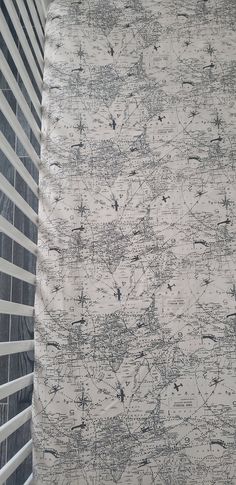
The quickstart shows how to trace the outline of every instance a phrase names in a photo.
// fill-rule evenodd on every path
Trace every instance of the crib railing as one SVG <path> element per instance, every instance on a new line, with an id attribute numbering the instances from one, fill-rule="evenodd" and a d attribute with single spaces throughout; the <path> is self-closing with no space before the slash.
<path id="1" fill-rule="evenodd" d="M 37 249 L 38 197 L 38 179 L 40 159 L 41 102 L 44 55 L 44 30 L 49 0 L 0 0 L 0 42 L 1 46 L 0 61 L 1 70 L 0 85 L 1 130 L 0 137 L 0 484 L 17 485 L 33 483 L 32 464 L 32 442 L 30 429 L 33 374 L 33 351 L 34 347 L 33 332 L 35 276 Z"/>

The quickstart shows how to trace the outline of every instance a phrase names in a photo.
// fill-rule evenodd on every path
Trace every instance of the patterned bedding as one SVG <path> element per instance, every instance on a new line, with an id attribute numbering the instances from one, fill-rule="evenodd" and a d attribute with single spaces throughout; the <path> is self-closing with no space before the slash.
<path id="1" fill-rule="evenodd" d="M 38 284 L 36 304 L 36 359 L 33 430 L 35 483 L 39 485 L 236 485 L 236 374 L 235 187 L 235 79 L 236 67 L 235 4 L 233 0 L 55 0 L 51 3 L 47 25 L 43 106 L 42 163 L 41 167 Z"/>

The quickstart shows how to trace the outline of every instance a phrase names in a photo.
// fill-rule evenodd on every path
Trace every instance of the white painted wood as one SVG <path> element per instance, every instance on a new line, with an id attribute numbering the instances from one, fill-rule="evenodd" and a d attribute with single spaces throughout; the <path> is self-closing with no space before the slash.
<path id="1" fill-rule="evenodd" d="M 43 57 L 38 40 L 43 50 L 44 42 L 44 31 L 49 0 L 35 0 L 37 8 L 32 0 L 26 0 L 38 37 L 37 41 L 26 7 L 23 0 L 16 0 L 19 11 L 30 40 L 30 44 L 12 1 L 6 2 L 7 10 L 16 31 L 17 35 L 30 67 L 39 90 L 42 91 L 42 76 L 40 70 L 43 71 Z M 37 114 L 41 120 L 41 106 L 32 82 L 12 36 L 11 32 L 2 12 L 0 12 L 0 29 L 7 46 Z M 3 74 L 10 88 L 36 139 L 40 143 L 41 133 L 31 110 L 12 72 L 4 55 L 0 52 L 0 63 Z M 41 165 L 41 161 L 13 111 L 2 91 L 0 97 L 1 110 L 28 154 L 37 168 Z M 36 196 L 38 197 L 38 186 L 8 142 L 4 135 L 0 132 L 0 141 L 1 149 L 11 163 Z M 0 188 L 7 196 L 35 225 L 38 221 L 38 217 L 35 212 L 1 173 L 0 175 Z M 37 254 L 37 245 L 0 215 L 0 232 L 4 233 L 25 248 L 34 254 Z M 13 456 L 0 471 L 0 485 L 3 485 L 10 476 L 32 451 L 32 439 L 22 449 Z M 32 417 L 32 405 L 0 427 L 0 443 L 5 440 Z M 37 283 L 35 275 L 0 257 L 0 271 L 31 284 Z M 33 372 L 0 386 L 0 401 L 33 383 Z M 34 340 L 22 340 L 24 341 L 0 342 L 0 356 L 30 351 L 34 350 Z M 0 300 L 0 313 L 13 315 L 34 316 L 34 310 L 31 306 Z M 33 472 L 26 481 L 25 485 L 33 484 Z M 34 52 L 37 58 L 35 62 Z"/>
<path id="2" fill-rule="evenodd" d="M 35 1 L 39 15 L 43 28 L 45 27 L 46 17 L 46 13 L 44 9 L 44 5 L 42 1 L 43 0 L 35 0 Z"/>
<path id="3" fill-rule="evenodd" d="M 0 386 L 0 400 L 4 399 L 9 396 L 29 386 L 33 383 L 33 373 L 30 373 L 17 379 L 10 381 Z"/>
<path id="4" fill-rule="evenodd" d="M 37 42 L 28 14 L 25 6 L 23 1 L 21 0 L 17 0 L 17 4 L 22 18 L 26 29 L 29 36 L 35 53 L 41 69 L 43 70 L 43 57 Z"/>
<path id="5" fill-rule="evenodd" d="M 43 49 L 44 43 L 44 36 L 41 25 L 40 24 L 36 9 L 32 0 L 26 0 L 31 14 L 36 31 L 41 45 Z"/>
<path id="6" fill-rule="evenodd" d="M 3 258 L 0 257 L 0 272 L 2 272 L 31 284 L 34 285 L 36 284 L 36 279 L 35 275 L 8 261 Z"/>
<path id="7" fill-rule="evenodd" d="M 0 91 L 0 103 L 1 109 L 4 115 L 16 134 L 18 138 L 24 147 L 30 157 L 37 167 L 39 166 L 40 162 L 40 160 L 30 141 L 19 122 L 11 108 L 2 91 Z"/>
<path id="8" fill-rule="evenodd" d="M 0 345 L 0 356 L 6 355 L 10 355 L 18 353 L 30 351 L 34 349 L 34 340 L 21 340 L 21 341 L 1 342 Z M 0 428 L 0 440 L 1 438 L 1 426 Z"/>
<path id="9" fill-rule="evenodd" d="M 32 485 L 33 483 L 33 473 L 32 473 L 24 484 L 25 485 Z"/>
<path id="10" fill-rule="evenodd" d="M 4 135 L 0 132 L 0 143 L 1 149 L 5 154 L 8 159 L 18 172 L 30 188 L 34 194 L 38 197 L 38 186 L 28 171 L 24 166 L 22 162 L 18 156 L 14 151 L 11 146 L 6 139 Z"/>
<path id="11" fill-rule="evenodd" d="M 8 13 L 11 19 L 17 34 L 18 38 L 23 49 L 30 67 L 34 76 L 36 82 L 40 91 L 42 88 L 42 78 L 34 59 L 24 31 L 14 6 L 13 2 L 7 2 L 7 7 Z"/>
<path id="12" fill-rule="evenodd" d="M 12 459 L 7 462 L 5 466 L 1 468 L 0 473 L 0 485 L 3 485 L 5 482 L 12 474 L 25 459 L 31 454 L 32 450 L 32 440 L 30 440 L 22 449 L 12 457 Z"/>
<path id="13" fill-rule="evenodd" d="M 19 52 L 13 38 L 7 23 L 2 12 L 0 10 L 0 30 L 3 37 L 12 57 L 20 75 L 25 86 L 31 99 L 37 113 L 40 118 L 41 115 L 41 109 L 39 100 L 37 96 L 33 85 L 31 81 Z"/>
<path id="14" fill-rule="evenodd" d="M 37 224 L 38 220 L 38 216 L 37 214 L 29 205 L 23 198 L 7 180 L 0 172 L 0 187 L 1 189 L 5 194 L 23 213 L 35 224 Z"/>
<path id="15" fill-rule="evenodd" d="M 45 19 L 46 19 L 48 7 L 48 2 L 44 1 L 46 0 L 41 0 L 42 8 L 44 13 Z"/>
<path id="16" fill-rule="evenodd" d="M 38 253 L 37 252 L 37 245 L 16 228 L 10 223 L 2 216 L 0 214 L 0 232 L 4 232 L 7 236 L 14 240 L 19 244 L 34 254 Z"/>
<path id="17" fill-rule="evenodd" d="M 4 441 L 7 438 L 25 423 L 31 419 L 32 415 L 32 406 L 29 406 L 23 411 L 15 416 L 7 422 L 0 427 L 0 443 Z"/>
<path id="18" fill-rule="evenodd" d="M 46 11 L 47 13 L 50 4 L 52 0 L 42 0 L 43 5 L 44 4 Z"/>
<path id="19" fill-rule="evenodd" d="M 4 300 L 0 300 L 0 313 L 12 315 L 28 316 L 31 317 L 34 315 L 34 307 L 28 306 L 30 305 L 25 305 Z M 0 388 L 0 395 L 1 397 L 1 386 Z M 4 399 L 0 397 L 0 401 L 2 399 Z"/>
<path id="20" fill-rule="evenodd" d="M 17 103 L 18 103 L 34 134 L 38 142 L 40 142 L 40 129 L 31 111 L 29 106 L 26 101 L 14 76 L 2 52 L 0 52 L 0 62 L 2 73 L 6 80 L 16 99 Z"/>

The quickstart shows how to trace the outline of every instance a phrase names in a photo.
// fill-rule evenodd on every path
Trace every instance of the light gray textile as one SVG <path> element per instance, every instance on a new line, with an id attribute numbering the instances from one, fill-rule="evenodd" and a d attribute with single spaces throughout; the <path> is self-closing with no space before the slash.
<path id="1" fill-rule="evenodd" d="M 235 25 L 236 14 L 234 0 L 55 0 L 51 5 L 47 25 L 44 86 L 38 284 L 36 307 L 36 368 L 34 402 L 34 463 L 35 483 L 39 485 L 235 485 L 236 412 L 235 345 L 236 341 L 235 232 L 235 74 L 236 70 Z"/>

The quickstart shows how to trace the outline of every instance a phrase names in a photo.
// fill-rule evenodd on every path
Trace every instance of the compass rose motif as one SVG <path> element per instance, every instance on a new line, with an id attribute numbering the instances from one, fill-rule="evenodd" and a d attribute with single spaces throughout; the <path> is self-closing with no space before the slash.
<path id="1" fill-rule="evenodd" d="M 79 130 L 80 136 L 85 130 L 85 125 L 83 124 L 81 118 L 79 124 L 74 126 L 74 127 L 78 132 Z"/>
<path id="2" fill-rule="evenodd" d="M 82 309 L 84 305 L 88 300 L 89 302 L 89 298 L 87 298 L 84 294 L 83 290 L 81 290 L 81 293 L 78 299 L 77 300 L 82 307 Z"/>
<path id="3" fill-rule="evenodd" d="M 89 209 L 85 207 L 87 206 L 83 205 L 82 201 L 80 204 L 80 205 L 75 208 L 80 214 L 82 218 L 83 215 L 85 215 L 86 211 L 90 210 Z"/>
<path id="4" fill-rule="evenodd" d="M 85 53 L 80 45 L 79 51 L 78 49 L 77 54 L 80 59 L 81 61 L 82 59 L 85 55 Z"/>
<path id="5" fill-rule="evenodd" d="M 226 195 L 225 195 L 223 199 L 221 201 L 221 205 L 227 209 L 229 208 L 227 207 L 229 207 L 231 203 L 230 199 L 228 199 Z"/>
<path id="6" fill-rule="evenodd" d="M 78 406 L 78 407 L 82 408 L 82 411 L 84 411 L 87 406 L 88 406 L 91 401 L 91 400 L 86 397 L 83 389 L 81 396 L 77 398 L 79 399 L 78 400 L 74 401 Z"/>

